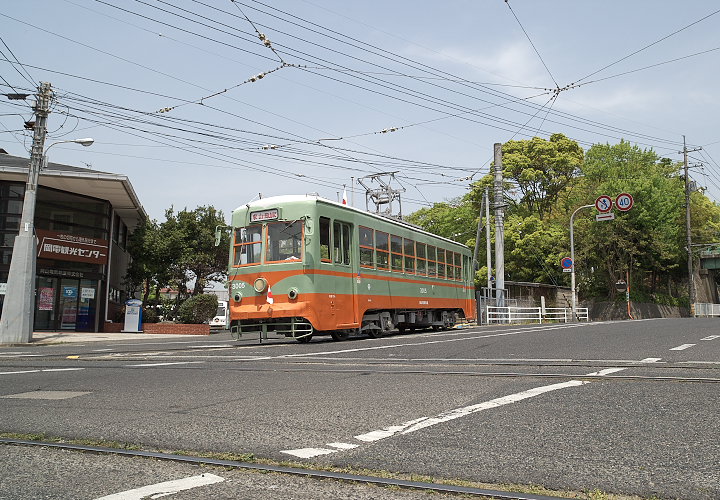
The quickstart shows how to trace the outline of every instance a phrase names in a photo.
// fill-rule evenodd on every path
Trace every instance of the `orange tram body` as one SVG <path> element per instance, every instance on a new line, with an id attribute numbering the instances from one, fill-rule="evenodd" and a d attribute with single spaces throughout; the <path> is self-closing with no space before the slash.
<path id="1" fill-rule="evenodd" d="M 272 333 L 308 342 L 313 335 L 332 335 L 337 341 L 353 335 L 366 335 L 377 338 L 395 329 L 402 331 L 424 328 L 442 329 L 453 327 L 459 320 L 473 321 L 476 313 L 470 251 L 467 247 L 451 240 L 434 235 L 402 221 L 377 215 L 312 195 L 267 197 L 235 209 L 232 216 L 232 240 L 229 263 L 229 309 L 230 331 L 237 338 L 246 333 L 259 333 L 262 340 Z"/>

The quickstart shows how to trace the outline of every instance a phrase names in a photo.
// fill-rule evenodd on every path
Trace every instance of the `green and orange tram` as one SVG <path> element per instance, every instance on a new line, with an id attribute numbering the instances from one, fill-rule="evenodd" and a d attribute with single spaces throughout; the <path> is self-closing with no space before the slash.
<path id="1" fill-rule="evenodd" d="M 425 328 L 446 329 L 463 320 L 474 321 L 476 312 L 470 250 L 462 244 L 434 235 L 403 221 L 371 213 L 312 195 L 294 195 L 264 198 L 239 207 L 232 213 L 232 234 L 229 263 L 229 328 L 235 339 L 246 333 L 259 333 L 261 339 L 274 335 L 291 337 L 303 343 L 318 335 L 330 335 L 337 341 L 353 335 L 363 335 L 378 338 L 396 329 L 400 332 Z"/>

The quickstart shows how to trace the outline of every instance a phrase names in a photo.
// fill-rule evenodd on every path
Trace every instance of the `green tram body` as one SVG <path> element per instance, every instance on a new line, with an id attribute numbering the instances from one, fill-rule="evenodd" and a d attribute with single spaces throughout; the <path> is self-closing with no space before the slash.
<path id="1" fill-rule="evenodd" d="M 314 335 L 331 335 L 337 340 L 353 335 L 380 336 L 396 328 L 401 332 L 418 328 L 448 329 L 461 319 L 472 320 L 476 318 L 470 251 L 466 246 L 424 231 L 412 225 L 318 197 L 297 195 L 261 199 L 238 208 L 232 214 L 232 234 L 229 263 L 230 331 L 237 338 L 246 333 L 259 333 L 262 340 L 271 333 L 308 341 Z"/>

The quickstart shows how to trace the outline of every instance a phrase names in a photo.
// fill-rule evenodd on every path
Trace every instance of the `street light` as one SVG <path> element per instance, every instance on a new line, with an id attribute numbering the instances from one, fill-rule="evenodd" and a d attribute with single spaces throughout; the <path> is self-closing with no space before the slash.
<path id="1" fill-rule="evenodd" d="M 20 222 L 19 234 L 15 237 L 8 278 L 5 298 L 0 319 L 0 344 L 7 343 L 29 343 L 32 339 L 32 335 L 34 315 L 34 298 L 37 250 L 37 240 L 34 229 L 34 218 L 39 174 L 41 169 L 47 164 L 47 151 L 53 146 L 63 143 L 76 143 L 88 147 L 95 141 L 91 137 L 71 140 L 58 141 L 49 145 L 40 156 L 36 154 L 38 148 L 34 147 L 29 166 L 28 178 L 25 189 L 22 214 Z M 44 123 L 35 129 L 40 128 L 44 129 Z"/>
<path id="2" fill-rule="evenodd" d="M 593 207 L 595 205 L 589 204 L 591 205 L 585 205 L 578 208 L 574 211 L 570 218 L 570 245 L 572 266 L 571 269 L 571 313 L 572 321 L 577 321 L 577 306 L 576 308 L 577 300 L 576 283 L 575 268 L 576 266 L 574 248 L 574 227 L 573 229 L 575 215 L 582 209 Z"/>

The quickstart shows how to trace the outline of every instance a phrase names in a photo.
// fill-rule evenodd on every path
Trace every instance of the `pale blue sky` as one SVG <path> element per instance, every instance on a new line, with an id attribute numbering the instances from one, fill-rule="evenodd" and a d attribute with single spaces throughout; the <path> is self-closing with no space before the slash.
<path id="1" fill-rule="evenodd" d="M 35 80 L 52 82 L 58 99 L 50 118 L 50 141 L 91 136 L 97 141 L 92 147 L 56 146 L 50 160 L 128 175 L 151 218 L 160 218 L 169 205 L 180 208 L 211 204 L 228 214 L 261 192 L 266 196 L 315 192 L 332 199 L 355 177 L 395 169 L 404 187 L 404 212 L 464 194 L 470 182 L 486 173 L 494 142 L 562 132 L 586 146 L 599 142 L 617 142 L 622 137 L 679 161 L 683 133 L 691 145 L 705 148 L 691 157 L 706 162 L 692 174 L 714 200 L 720 196 L 720 136 L 717 84 L 720 52 L 719 12 L 592 76 L 588 75 L 720 9 L 715 1 L 512 1 L 494 0 L 431 2 L 333 2 L 326 0 L 265 1 L 195 0 L 157 1 L 26 0 L 0 13 L 1 52 L 9 57 L 8 46 Z M 30 115 L 28 104 L 0 100 L 0 146 L 13 155 L 26 156 L 31 135 L 15 132 Z M 17 90 L 33 88 L 9 63 L 0 60 L 0 76 Z M 577 82 L 587 84 L 561 92 L 550 108 L 548 90 Z M 280 67 L 281 59 L 288 65 L 252 83 L 236 86 L 255 75 Z M 276 55 L 257 38 L 252 24 L 269 38 Z M 512 13 L 520 20 L 548 69 L 541 61 Z M 618 76 L 614 76 L 678 58 L 682 60 Z M 355 205 L 364 205 L 364 197 L 357 191 Z M 224 89 L 229 90 L 199 103 L 200 99 Z M 161 115 L 159 109 L 185 104 Z M 0 79 L 2 93 L 13 91 Z"/>

